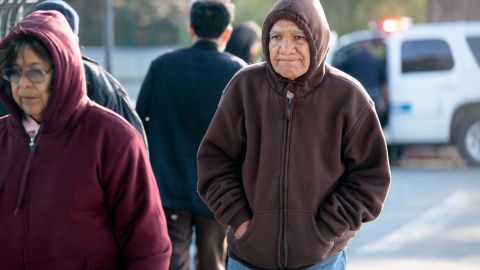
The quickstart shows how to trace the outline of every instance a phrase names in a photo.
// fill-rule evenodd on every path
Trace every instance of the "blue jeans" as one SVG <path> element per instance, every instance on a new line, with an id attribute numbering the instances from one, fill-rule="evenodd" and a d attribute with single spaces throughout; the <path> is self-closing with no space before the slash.
<path id="1" fill-rule="evenodd" d="M 304 270 L 345 270 L 347 261 L 346 256 L 346 252 L 344 251 L 340 251 L 334 256 L 333 256 L 327 260 L 307 268 Z M 251 270 L 251 269 L 243 265 L 239 262 L 230 257 L 228 259 L 227 270 Z"/>

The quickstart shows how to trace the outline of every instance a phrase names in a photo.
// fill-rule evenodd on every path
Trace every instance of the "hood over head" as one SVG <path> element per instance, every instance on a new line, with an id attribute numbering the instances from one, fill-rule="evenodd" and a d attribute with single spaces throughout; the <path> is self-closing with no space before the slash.
<path id="1" fill-rule="evenodd" d="M 81 112 L 80 107 L 85 107 L 88 101 L 86 94 L 86 85 L 81 54 L 77 39 L 64 16 L 57 11 L 37 11 L 25 17 L 22 21 L 18 22 L 10 32 L 0 43 L 0 48 L 4 48 L 15 38 L 25 35 L 31 36 L 37 38 L 48 50 L 52 58 L 51 60 L 53 68 L 53 79 L 50 97 L 46 108 L 43 115 L 42 128 L 44 133 L 50 133 L 57 132 L 65 128 L 67 124 L 77 118 Z M 6 104 L 11 115 L 17 120 L 16 123 L 21 125 L 22 117 L 19 112 L 20 111 L 13 109 L 18 107 L 13 100 L 6 95 L 7 89 L 0 89 L 0 97 Z"/>
<path id="2" fill-rule="evenodd" d="M 274 24 L 278 21 L 284 19 L 289 20 L 297 24 L 298 27 L 304 31 L 310 48 L 310 66 L 307 73 L 290 82 L 300 85 L 303 91 L 306 92 L 310 89 L 319 85 L 323 79 L 325 72 L 325 64 L 330 42 L 330 29 L 323 9 L 319 0 L 279 0 L 271 9 L 265 18 L 262 30 L 262 42 L 264 54 L 266 61 L 269 75 L 269 79 L 277 82 L 282 81 L 290 81 L 282 77 L 275 72 L 272 66 L 269 53 L 269 33 Z"/>

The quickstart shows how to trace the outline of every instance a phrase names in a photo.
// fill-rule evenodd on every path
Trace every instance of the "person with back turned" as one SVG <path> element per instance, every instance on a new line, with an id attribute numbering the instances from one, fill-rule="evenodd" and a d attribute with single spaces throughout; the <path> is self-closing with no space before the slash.
<path id="1" fill-rule="evenodd" d="M 230 53 L 239 57 L 249 64 L 252 64 L 258 61 L 258 55 L 261 50 L 261 30 L 257 23 L 253 21 L 247 21 L 237 25 L 233 28 L 232 35 L 227 44 L 225 51 Z"/>
<path id="2" fill-rule="evenodd" d="M 223 51 L 231 33 L 231 22 L 233 18 L 233 5 L 227 1 L 195 1 L 191 7 L 189 31 L 194 41 L 193 47 L 179 49 L 162 55 L 152 62 L 142 85 L 136 107 L 145 127 L 150 149 L 150 158 L 160 189 L 163 204 L 166 214 L 169 233 L 173 246 L 173 251 L 170 269 L 189 269 L 190 263 L 189 253 L 193 229 L 195 233 L 197 255 L 195 264 L 197 270 L 209 270 L 224 269 L 224 261 L 226 252 L 224 247 L 225 237 L 224 227 L 217 222 L 196 191 L 197 180 L 196 154 L 201 140 L 217 107 L 222 91 L 235 73 L 247 63 Z"/>

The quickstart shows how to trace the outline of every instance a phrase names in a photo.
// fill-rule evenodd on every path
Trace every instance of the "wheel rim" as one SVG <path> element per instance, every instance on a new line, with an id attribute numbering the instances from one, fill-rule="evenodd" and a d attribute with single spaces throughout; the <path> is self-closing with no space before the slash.
<path id="1" fill-rule="evenodd" d="M 478 121 L 471 125 L 470 127 L 467 131 L 465 139 L 465 143 L 466 149 L 468 153 L 476 162 L 480 162 L 480 121 Z"/>

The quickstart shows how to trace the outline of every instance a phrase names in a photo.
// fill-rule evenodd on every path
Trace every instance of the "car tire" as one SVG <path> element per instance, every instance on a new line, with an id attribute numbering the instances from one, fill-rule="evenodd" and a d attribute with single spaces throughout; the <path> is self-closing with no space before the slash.
<path id="1" fill-rule="evenodd" d="M 474 166 L 480 166 L 480 115 L 472 114 L 474 115 L 469 115 L 459 123 L 457 131 L 456 140 L 456 144 L 461 155 L 466 161 L 469 165 Z"/>

